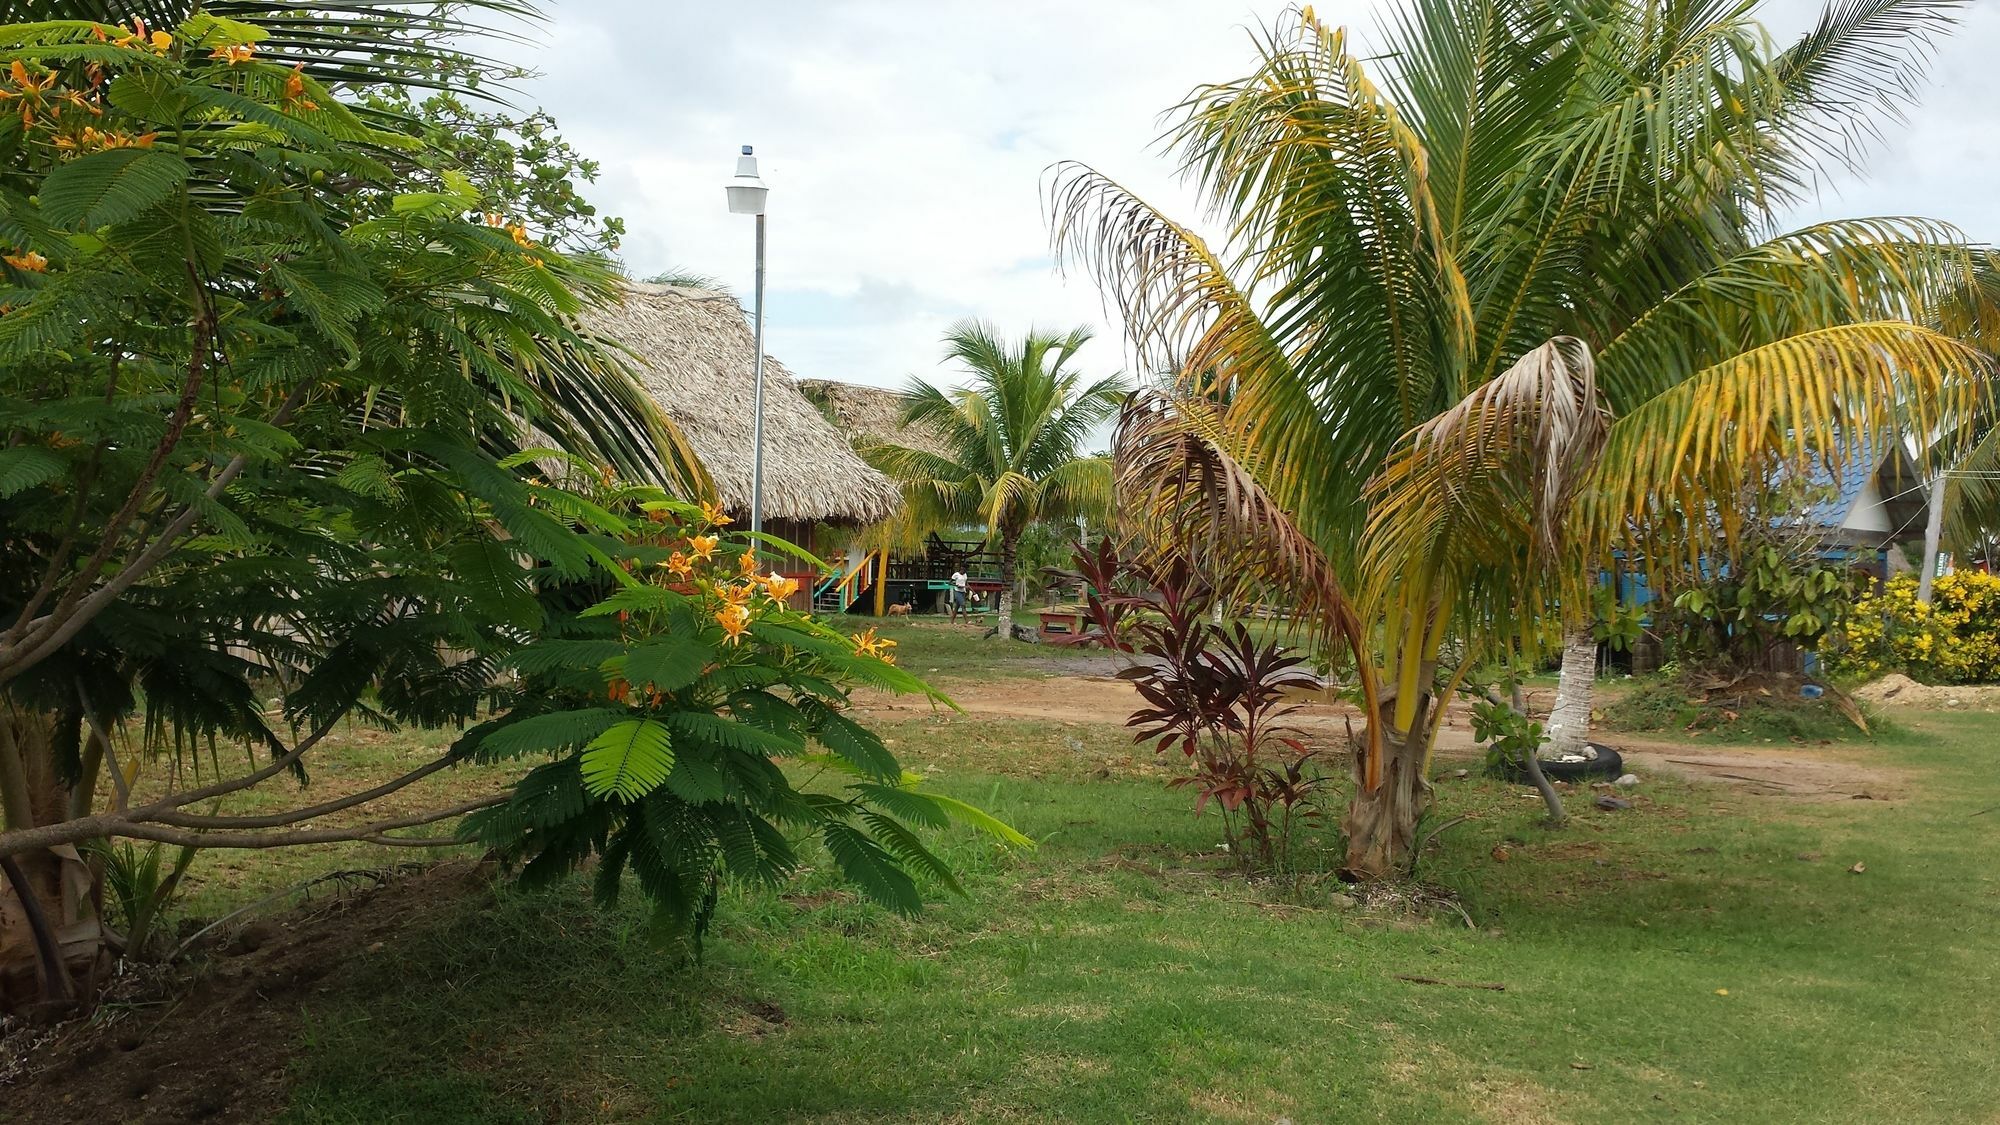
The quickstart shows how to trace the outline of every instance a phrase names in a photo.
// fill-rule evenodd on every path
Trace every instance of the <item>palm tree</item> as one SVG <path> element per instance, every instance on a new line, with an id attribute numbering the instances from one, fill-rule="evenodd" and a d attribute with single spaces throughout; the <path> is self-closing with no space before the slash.
<path id="1" fill-rule="evenodd" d="M 1061 336 L 1031 330 L 1017 342 L 1006 341 L 987 323 L 968 319 L 953 325 L 944 338 L 947 361 L 957 361 L 971 378 L 969 387 L 949 391 L 915 379 L 904 393 L 903 424 L 928 429 L 945 451 L 941 454 L 889 443 L 868 449 L 865 455 L 879 468 L 904 483 L 906 517 L 914 526 L 931 529 L 977 525 L 1001 555 L 1000 637 L 1010 636 L 1017 545 L 1024 530 L 1036 520 L 1101 519 L 1109 512 L 1112 478 L 1109 458 L 1083 455 L 1085 444 L 1115 413 L 1127 390 L 1117 375 L 1087 383 L 1067 365 L 1093 334 L 1081 326 Z"/>
<path id="2" fill-rule="evenodd" d="M 1429 799 L 1427 764 L 1444 706 L 1473 665 L 1509 651 L 1542 651 L 1588 611 L 1587 578 L 1620 545 L 1657 567 L 1693 564 L 1713 543 L 1679 530 L 1717 511 L 1732 535 L 1729 500 L 1782 464 L 1836 463 L 1874 431 L 1955 432 L 1988 362 L 1962 341 L 1990 327 L 1958 315 L 1973 266 L 1956 230 L 1921 219 L 1836 220 L 1785 233 L 1777 224 L 1829 162 L 1854 166 L 1886 107 L 1903 102 L 1958 4 L 1945 0 L 1842 0 L 1792 47 L 1773 53 L 1748 0 L 1414 0 L 1384 22 L 1379 74 L 1307 8 L 1262 35 L 1254 74 L 1190 94 L 1167 141 L 1231 238 L 1221 251 L 1086 166 L 1059 170 L 1052 202 L 1057 250 L 1090 269 L 1117 303 L 1140 353 L 1229 381 L 1226 409 L 1172 399 L 1133 413 L 1121 438 L 1120 513 L 1205 521 L 1221 543 L 1244 535 L 1299 586 L 1324 635 L 1352 647 L 1370 714 L 1347 818 L 1348 869 L 1364 878 L 1398 871 Z M 1233 502 L 1196 502 L 1219 481 Z M 1175 472 L 1167 452 L 1200 452 Z"/>

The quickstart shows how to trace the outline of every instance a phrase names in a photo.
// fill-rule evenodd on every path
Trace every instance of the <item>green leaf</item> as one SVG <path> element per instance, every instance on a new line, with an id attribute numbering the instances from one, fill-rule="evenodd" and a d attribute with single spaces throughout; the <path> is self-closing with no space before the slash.
<path id="1" fill-rule="evenodd" d="M 692 805 L 723 801 L 731 795 L 730 779 L 716 763 L 700 753 L 687 753 L 683 744 L 683 752 L 677 753 L 675 763 L 665 782 L 666 788 L 676 796 Z"/>
<path id="2" fill-rule="evenodd" d="M 484 760 L 518 756 L 529 753 L 561 750 L 588 743 L 629 712 L 612 708 L 590 708 L 537 715 L 504 725 L 488 733 L 480 742 L 477 755 Z"/>
<path id="3" fill-rule="evenodd" d="M 40 485 L 61 476 L 65 469 L 65 462 L 59 455 L 41 446 L 25 445 L 11 449 L 0 450 L 0 498 L 9 497 L 26 489 Z"/>
<path id="4" fill-rule="evenodd" d="M 856 766 L 870 776 L 884 780 L 895 780 L 901 777 L 900 766 L 877 735 L 844 716 L 822 705 L 809 703 L 801 707 L 814 722 L 814 736 L 823 745 Z"/>
<path id="5" fill-rule="evenodd" d="M 729 805 L 715 805 L 706 810 L 724 861 L 734 876 L 773 885 L 781 882 L 797 866 L 797 856 L 782 831 L 761 817 L 741 807 Z"/>
<path id="6" fill-rule="evenodd" d="M 586 746 L 581 761 L 584 786 L 595 796 L 615 795 L 629 802 L 644 796 L 664 782 L 671 772 L 675 760 L 668 726 L 650 719 L 621 721 L 601 733 Z"/>
<path id="7" fill-rule="evenodd" d="M 525 676 L 560 670 L 596 670 L 605 662 L 626 652 L 624 645 L 615 639 L 546 639 L 521 649 L 509 659 L 510 665 Z"/>
<path id="8" fill-rule="evenodd" d="M 934 793 L 925 795 L 956 820 L 976 828 L 1012 846 L 1030 848 L 1035 846 L 1034 841 L 989 813 L 965 802 L 946 796 Z"/>
<path id="9" fill-rule="evenodd" d="M 774 732 L 700 711 L 684 711 L 670 714 L 664 718 L 678 736 L 697 740 L 738 752 L 767 756 L 781 756 L 795 754 L 802 748 L 802 743 Z"/>
<path id="10" fill-rule="evenodd" d="M 716 649 L 687 634 L 667 636 L 632 648 L 625 665 L 625 678 L 634 685 L 649 685 L 661 692 L 676 691 L 694 682 L 716 655 Z"/>
<path id="11" fill-rule="evenodd" d="M 900 913 L 913 914 L 921 908 L 921 897 L 913 880 L 880 844 L 848 824 L 832 821 L 824 826 L 821 837 L 846 878 L 879 903 Z"/>
<path id="12" fill-rule="evenodd" d="M 638 612 L 666 610 L 686 602 L 686 597 L 660 587 L 639 585 L 621 588 L 610 596 L 582 611 L 581 617 L 607 616 L 620 612 Z"/>
<path id="13" fill-rule="evenodd" d="M 512 550 L 491 539 L 468 540 L 453 546 L 447 553 L 459 582 L 480 610 L 507 624 L 523 628 L 533 627 L 541 621 L 542 611 L 527 574 Z"/>
<path id="14" fill-rule="evenodd" d="M 177 155 L 150 148 L 121 148 L 92 153 L 59 166 L 44 179 L 40 199 L 43 216 L 52 223 L 89 230 L 129 220 L 167 199 L 189 177 L 189 165 Z"/>
<path id="15" fill-rule="evenodd" d="M 903 820 L 909 821 L 927 828 L 937 829 L 947 826 L 949 819 L 942 807 L 929 795 L 898 786 L 867 782 L 849 787 L 861 800 L 884 810 Z"/>
<path id="16" fill-rule="evenodd" d="M 947 865 L 924 845 L 910 828 L 897 820 L 876 812 L 863 812 L 862 818 L 877 841 L 905 867 L 922 870 L 944 884 L 955 893 L 964 894 L 963 889 Z"/>

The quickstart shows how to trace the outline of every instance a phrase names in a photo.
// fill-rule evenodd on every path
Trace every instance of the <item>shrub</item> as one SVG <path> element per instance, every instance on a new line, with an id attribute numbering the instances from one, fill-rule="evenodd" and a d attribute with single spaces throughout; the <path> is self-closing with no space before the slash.
<path id="1" fill-rule="evenodd" d="M 816 836 L 841 872 L 868 896 L 898 911 L 914 911 L 922 903 L 913 871 L 955 890 L 958 884 L 916 832 L 962 820 L 1016 845 L 1029 841 L 985 813 L 950 797 L 922 792 L 879 737 L 845 714 L 849 690 L 859 683 L 901 692 L 936 694 L 894 663 L 894 642 L 866 632 L 850 637 L 785 604 L 797 582 L 762 571 L 750 541 L 725 538 L 728 518 L 715 509 L 659 498 L 642 501 L 644 533 L 634 545 L 604 544 L 626 558 L 605 568 L 617 588 L 564 617 L 511 660 L 520 677 L 505 716 L 468 731 L 458 748 L 478 761 L 544 755 L 553 759 L 523 776 L 508 801 L 467 818 L 468 831 L 517 862 L 527 883 L 550 881 L 597 857 L 596 890 L 601 901 L 615 900 L 628 869 L 652 902 L 660 932 L 699 945 L 724 877 L 776 884 L 800 866 L 799 839 Z M 840 786 L 798 784 L 776 760 L 793 759 Z"/>
<path id="2" fill-rule="evenodd" d="M 1893 579 L 1855 604 L 1830 654 L 1830 667 L 1842 674 L 1866 679 L 1897 671 L 1924 682 L 1943 684 L 2000 682 L 2000 577 L 1970 570 L 1935 579 L 1932 605 L 1917 602 L 1918 579 L 1910 575 Z"/>
<path id="3" fill-rule="evenodd" d="M 1221 811 L 1225 844 L 1246 869 L 1289 868 L 1292 834 L 1298 823 L 1320 815 L 1312 798 L 1325 779 L 1316 768 L 1318 753 L 1308 748 L 1283 721 L 1298 708 L 1285 700 L 1291 690 L 1319 686 L 1303 657 L 1273 643 L 1256 639 L 1242 623 L 1214 624 L 1215 591 L 1184 558 L 1171 557 L 1151 568 L 1121 560 L 1106 540 L 1093 549 L 1078 545 L 1074 575 L 1085 579 L 1092 634 L 1114 649 L 1136 654 L 1136 662 L 1119 674 L 1133 684 L 1146 704 L 1127 720 L 1138 742 L 1151 743 L 1157 753 L 1179 748 L 1194 770 L 1169 784 L 1195 789 L 1197 815 L 1213 801 Z"/>

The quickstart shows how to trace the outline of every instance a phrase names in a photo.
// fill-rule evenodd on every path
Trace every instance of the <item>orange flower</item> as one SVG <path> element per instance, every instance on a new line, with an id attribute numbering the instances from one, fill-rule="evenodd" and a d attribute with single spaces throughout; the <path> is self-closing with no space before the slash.
<path id="1" fill-rule="evenodd" d="M 702 536 L 692 536 L 689 540 L 690 547 L 696 559 L 706 561 L 711 558 L 719 542 L 719 537 L 713 534 Z"/>
<path id="2" fill-rule="evenodd" d="M 149 149 L 157 138 L 158 133 L 148 133 L 135 136 L 127 133 L 116 131 L 101 132 L 93 127 L 86 126 L 76 137 L 57 137 L 54 141 L 54 146 L 60 149 L 87 151 L 135 147 Z"/>
<path id="3" fill-rule="evenodd" d="M 731 645 L 739 644 L 751 619 L 751 612 L 747 606 L 739 605 L 729 605 L 715 614 L 715 618 L 724 630 L 726 638 Z"/>
<path id="4" fill-rule="evenodd" d="M 776 604 L 781 605 L 800 588 L 797 581 L 773 571 L 769 576 L 762 580 L 767 596 Z"/>
<path id="5" fill-rule="evenodd" d="M 718 587 L 717 591 L 728 604 L 738 606 L 746 604 L 755 592 L 758 587 L 748 583 L 740 585 L 727 585 Z"/>
<path id="6" fill-rule="evenodd" d="M 224 61 L 232 66 L 238 65 L 250 62 L 254 54 L 254 48 L 248 44 L 219 46 L 208 56 L 212 59 Z"/>
<path id="7" fill-rule="evenodd" d="M 46 271 L 48 260 L 40 253 L 32 250 L 28 250 L 18 254 L 4 255 L 4 260 L 8 265 L 24 271 L 40 273 Z"/>
<path id="8" fill-rule="evenodd" d="M 53 70 L 45 73 L 39 82 L 31 78 L 23 62 L 17 58 L 10 64 L 9 73 L 15 84 L 24 92 L 38 92 L 46 89 L 53 84 L 57 76 Z"/>
<path id="9" fill-rule="evenodd" d="M 754 575 L 759 567 L 753 550 L 746 549 L 738 560 L 739 575 L 746 577 Z"/>
<path id="10" fill-rule="evenodd" d="M 630 694 L 630 685 L 625 679 L 613 679 L 609 685 L 607 694 L 611 702 L 621 702 L 627 699 Z"/>
<path id="11" fill-rule="evenodd" d="M 651 522 L 658 523 L 666 523 L 671 519 L 671 515 L 669 511 L 663 508 L 659 508 L 651 510 L 647 513 L 647 517 Z"/>
<path id="12" fill-rule="evenodd" d="M 898 642 L 892 639 L 877 637 L 875 628 L 871 627 L 863 633 L 852 635 L 858 654 L 872 657 L 893 665 L 895 659 L 893 651 Z"/>
<path id="13" fill-rule="evenodd" d="M 306 88 L 302 72 L 304 64 L 300 63 L 295 66 L 292 74 L 288 76 L 284 87 L 283 100 L 287 107 L 308 110 L 315 110 L 319 108 L 315 102 L 305 96 Z"/>
<path id="14" fill-rule="evenodd" d="M 117 26 L 117 30 L 126 33 L 111 42 L 117 47 L 136 50 L 145 49 L 162 56 L 172 47 L 174 40 L 172 35 L 163 31 L 148 32 L 143 18 L 134 18 L 132 30 L 121 24 Z M 101 28 L 95 32 L 100 39 L 106 38 Z"/>
<path id="15" fill-rule="evenodd" d="M 725 526 L 733 522 L 733 518 L 729 515 L 717 504 L 704 500 L 701 504 L 701 515 L 704 522 L 714 526 Z"/>
<path id="16" fill-rule="evenodd" d="M 685 578 L 693 571 L 693 560 L 683 552 L 676 551 L 662 565 L 677 577 Z"/>

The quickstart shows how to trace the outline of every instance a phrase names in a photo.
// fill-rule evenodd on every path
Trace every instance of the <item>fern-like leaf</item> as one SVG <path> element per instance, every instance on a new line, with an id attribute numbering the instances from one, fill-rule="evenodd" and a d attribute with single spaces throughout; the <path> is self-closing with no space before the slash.
<path id="1" fill-rule="evenodd" d="M 650 719 L 635 719 L 617 723 L 597 736 L 586 747 L 580 761 L 585 788 L 595 796 L 615 795 L 628 802 L 639 799 L 662 784 L 670 774 L 675 761 L 669 727 Z"/>
<path id="2" fill-rule="evenodd" d="M 692 739 L 738 752 L 766 756 L 782 756 L 795 754 L 803 748 L 803 744 L 775 732 L 717 716 L 707 712 L 687 711 L 669 714 L 664 720 L 678 737 Z"/>
<path id="3" fill-rule="evenodd" d="M 880 844 L 851 825 L 836 821 L 825 824 L 821 833 L 822 839 L 846 878 L 877 902 L 900 913 L 913 914 L 921 908 L 921 897 L 913 879 Z"/>
<path id="4" fill-rule="evenodd" d="M 63 164 L 51 171 L 43 182 L 40 201 L 43 217 L 53 224 L 89 230 L 129 220 L 167 199 L 189 177 L 189 166 L 181 157 L 158 149 L 128 147 L 95 152 Z"/>
<path id="5" fill-rule="evenodd" d="M 62 475 L 65 470 L 65 461 L 58 455 L 40 446 L 27 445 L 0 451 L 0 498 L 10 497 L 22 491 L 48 482 Z"/>
<path id="6" fill-rule="evenodd" d="M 590 743 L 628 713 L 614 708 L 594 708 L 537 715 L 506 724 L 491 731 L 480 741 L 476 754 L 480 760 L 488 761 L 538 752 L 552 752 Z"/>
<path id="7" fill-rule="evenodd" d="M 625 679 L 636 685 L 648 685 L 661 692 L 676 691 L 693 683 L 716 654 L 714 648 L 686 634 L 670 634 L 658 640 L 631 649 L 624 668 Z"/>
<path id="8" fill-rule="evenodd" d="M 909 827 L 895 819 L 877 812 L 863 812 L 862 818 L 878 843 L 906 869 L 921 870 L 942 883 L 954 893 L 963 894 L 964 890 L 943 860 L 930 851 Z"/>

